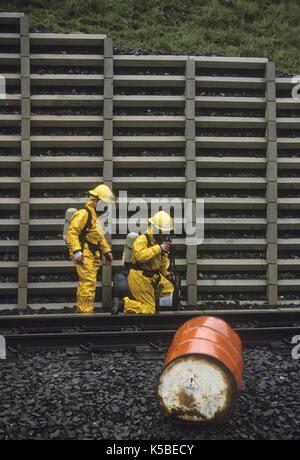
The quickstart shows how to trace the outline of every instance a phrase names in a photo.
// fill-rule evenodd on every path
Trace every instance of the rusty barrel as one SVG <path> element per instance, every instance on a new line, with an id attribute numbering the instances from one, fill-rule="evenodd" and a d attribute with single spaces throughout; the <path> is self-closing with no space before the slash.
<path id="1" fill-rule="evenodd" d="M 188 321 L 177 330 L 167 354 L 158 383 L 158 401 L 163 414 L 184 422 L 209 422 L 224 423 L 233 412 L 242 386 L 243 360 L 243 348 L 239 337 L 226 322 L 218 318 L 209 316 L 201 316 Z"/>

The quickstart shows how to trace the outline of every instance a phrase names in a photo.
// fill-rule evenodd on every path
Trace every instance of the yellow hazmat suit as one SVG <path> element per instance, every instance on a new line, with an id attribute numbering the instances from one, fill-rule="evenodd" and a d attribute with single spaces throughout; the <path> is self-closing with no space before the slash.
<path id="1" fill-rule="evenodd" d="M 92 216 L 91 225 L 86 237 L 86 241 L 82 249 L 79 239 L 80 234 L 88 219 L 88 214 L 86 210 L 81 209 L 72 216 L 67 235 L 67 243 L 71 257 L 76 267 L 77 273 L 79 277 L 79 283 L 77 291 L 77 310 L 84 313 L 89 313 L 93 311 L 97 277 L 97 273 L 100 267 L 100 261 L 101 253 L 105 254 L 111 251 L 104 235 L 101 231 L 101 226 L 97 220 L 97 215 L 95 210 L 98 200 L 96 196 L 91 196 L 87 202 L 86 206 L 91 212 Z M 83 254 L 84 258 L 83 263 L 76 263 L 73 256 L 74 252 L 83 249 Z"/>
<path id="2" fill-rule="evenodd" d="M 138 264 L 143 269 L 139 270 L 131 269 L 128 279 L 130 290 L 135 300 L 133 300 L 128 297 L 124 297 L 124 313 L 130 313 L 155 314 L 155 309 L 156 299 L 170 295 L 175 290 L 173 285 L 165 276 L 169 275 L 168 268 L 170 263 L 167 254 L 162 252 L 160 245 L 155 242 L 151 226 L 149 226 L 146 232 L 150 235 L 151 247 L 148 247 L 148 241 L 146 235 L 141 235 L 133 242 L 132 257 L 132 265 Z"/>

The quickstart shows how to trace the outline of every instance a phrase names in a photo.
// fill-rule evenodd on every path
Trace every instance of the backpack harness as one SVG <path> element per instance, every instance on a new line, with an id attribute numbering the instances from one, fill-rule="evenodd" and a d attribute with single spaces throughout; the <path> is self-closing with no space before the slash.
<path id="1" fill-rule="evenodd" d="M 155 276 L 154 275 L 158 274 L 159 276 L 155 284 L 156 285 L 158 285 L 160 281 L 161 277 L 159 270 L 146 270 L 142 267 L 141 263 L 134 263 L 136 264 L 131 263 L 130 265 L 130 269 L 139 270 L 143 272 L 143 275 L 149 278 L 153 278 Z M 150 235 L 147 233 L 142 234 L 145 235 L 147 239 L 147 246 L 148 248 L 152 246 Z"/>
<path id="2" fill-rule="evenodd" d="M 86 210 L 88 214 L 88 218 L 86 223 L 83 228 L 78 238 L 81 245 L 81 249 L 83 253 L 84 245 L 86 242 L 90 250 L 94 255 L 97 250 L 100 250 L 99 245 L 100 244 L 96 244 L 92 243 L 86 239 L 87 234 L 89 231 L 91 226 L 92 220 L 92 214 L 90 210 L 86 207 L 82 208 L 80 208 Z"/>

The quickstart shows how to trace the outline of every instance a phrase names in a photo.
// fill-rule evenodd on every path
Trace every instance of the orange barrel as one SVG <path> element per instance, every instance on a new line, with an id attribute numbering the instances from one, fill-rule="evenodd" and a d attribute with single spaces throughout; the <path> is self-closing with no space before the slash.
<path id="1" fill-rule="evenodd" d="M 224 423 L 234 410 L 242 385 L 243 359 L 243 350 L 239 336 L 233 331 L 227 323 L 216 317 L 201 316 L 188 321 L 179 328 L 168 351 L 158 383 L 158 401 L 163 414 L 182 421 L 199 422 L 211 422 Z"/>

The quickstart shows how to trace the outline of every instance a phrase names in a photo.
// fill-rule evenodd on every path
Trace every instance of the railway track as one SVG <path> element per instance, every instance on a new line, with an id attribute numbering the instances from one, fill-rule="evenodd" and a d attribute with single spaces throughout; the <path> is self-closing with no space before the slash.
<path id="1" fill-rule="evenodd" d="M 113 186 L 116 192 L 126 189 L 129 196 L 148 200 L 162 196 L 205 199 L 205 241 L 196 248 L 186 248 L 183 237 L 176 238 L 177 255 L 176 266 L 182 277 L 182 304 L 204 308 L 208 302 L 236 301 L 242 307 L 268 304 L 282 306 L 300 303 L 300 240 L 296 237 L 300 226 L 300 159 L 300 99 L 291 98 L 292 78 L 277 78 L 273 64 L 266 59 L 163 55 L 114 55 L 112 41 L 104 35 L 30 33 L 24 16 L 2 15 L 0 21 L 5 27 L 0 35 L 0 72 L 5 76 L 7 87 L 6 99 L 0 99 L 0 184 L 2 197 L 0 207 L 0 310 L 17 308 L 25 313 L 27 308 L 61 309 L 74 304 L 77 283 L 73 265 L 66 255 L 62 235 L 65 208 L 83 206 L 86 201 L 85 191 L 102 181 Z M 121 268 L 121 257 L 124 240 L 121 235 L 112 235 L 112 246 L 116 262 L 112 268 L 104 267 L 98 285 L 96 303 L 105 309 L 111 305 L 113 275 Z"/>
<path id="2" fill-rule="evenodd" d="M 68 348 L 78 347 L 88 352 L 127 348 L 137 350 L 143 347 L 148 351 L 163 352 L 169 346 L 176 331 L 183 323 L 195 317 L 199 316 L 199 312 L 185 312 L 171 313 L 163 312 L 157 315 L 121 315 L 114 317 L 105 314 L 85 315 L 26 315 L 1 317 L 0 324 L 0 331 L 6 339 L 7 350 L 16 353 L 20 351 Z M 221 318 L 228 322 L 238 334 L 245 346 L 258 345 L 264 345 L 279 341 L 286 345 L 290 343 L 292 337 L 300 334 L 300 311 L 281 311 L 273 309 L 267 312 L 259 311 L 252 312 L 242 311 L 214 312 L 213 315 Z"/>

